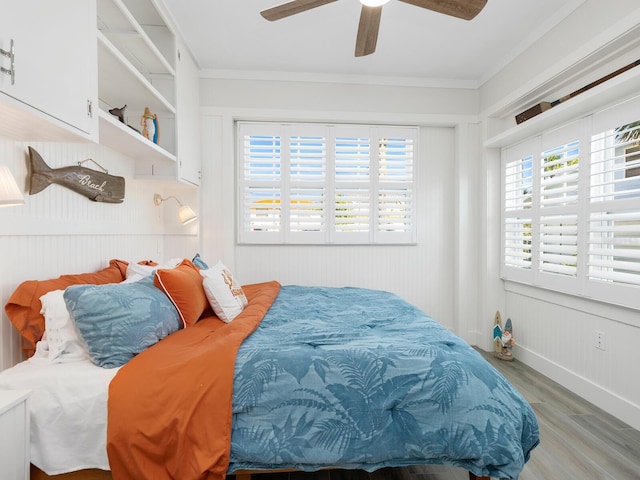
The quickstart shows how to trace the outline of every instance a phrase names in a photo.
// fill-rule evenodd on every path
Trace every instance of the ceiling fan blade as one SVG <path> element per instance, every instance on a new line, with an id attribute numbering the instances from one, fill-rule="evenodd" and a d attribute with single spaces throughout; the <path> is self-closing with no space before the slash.
<path id="1" fill-rule="evenodd" d="M 337 1 L 338 0 L 294 0 L 264 10 L 260 12 L 264 18 L 270 21 L 274 21 L 321 6 Z"/>
<path id="2" fill-rule="evenodd" d="M 471 20 L 483 9 L 487 2 L 487 0 L 399 0 L 405 3 L 431 10 L 444 14 L 467 20 Z"/>
<path id="3" fill-rule="evenodd" d="M 365 56 L 374 53 L 376 48 L 382 9 L 382 6 L 376 7 L 368 7 L 363 5 L 361 11 L 356 42 L 355 55 L 357 57 Z"/>

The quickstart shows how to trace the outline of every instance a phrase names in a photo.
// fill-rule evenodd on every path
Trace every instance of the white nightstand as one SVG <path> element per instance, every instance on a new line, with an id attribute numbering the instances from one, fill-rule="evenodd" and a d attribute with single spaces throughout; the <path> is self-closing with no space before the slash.
<path id="1" fill-rule="evenodd" d="M 28 399 L 30 391 L 26 390 L 0 390 L 0 479 L 29 479 L 30 455 L 30 421 Z"/>

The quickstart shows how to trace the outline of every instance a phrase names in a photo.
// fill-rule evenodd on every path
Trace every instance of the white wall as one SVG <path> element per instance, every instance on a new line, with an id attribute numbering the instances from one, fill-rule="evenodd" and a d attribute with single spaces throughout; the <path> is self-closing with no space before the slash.
<path id="1" fill-rule="evenodd" d="M 476 201 L 477 191 L 479 130 L 476 125 L 477 94 L 468 90 L 262 81 L 205 79 L 202 84 L 203 114 L 203 151 L 207 152 L 203 165 L 202 196 L 203 200 L 202 251 L 206 261 L 215 261 L 220 257 L 246 283 L 275 279 L 284 284 L 358 286 L 392 291 L 413 303 L 472 343 L 476 343 L 477 326 L 476 283 L 479 263 L 475 254 L 469 254 L 468 243 L 476 244 L 475 236 L 480 225 Z M 235 153 L 234 120 L 287 120 L 421 125 L 419 156 L 416 166 L 418 186 L 418 246 L 292 246 L 238 245 L 235 241 Z"/>
<path id="2" fill-rule="evenodd" d="M 341 116 L 347 114 L 358 116 L 363 115 L 372 122 L 390 118 L 406 119 L 418 115 L 428 115 L 451 119 L 455 116 L 476 115 L 478 108 L 478 92 L 473 89 L 433 88 L 365 84 L 327 83 L 296 81 L 261 81 L 226 79 L 204 79 L 201 91 L 201 102 L 203 106 L 222 108 L 230 108 L 236 111 L 245 108 L 253 110 L 262 109 L 289 111 L 294 115 L 298 112 L 315 112 L 316 121 L 336 121 L 336 115 Z"/>
<path id="3" fill-rule="evenodd" d="M 175 235 L 175 211 L 169 211 L 171 206 L 156 207 L 153 203 L 153 193 L 175 194 L 173 186 L 147 181 L 138 181 L 133 178 L 134 160 L 93 143 L 56 143 L 20 142 L 0 137 L 0 157 L 5 165 L 9 166 L 24 192 L 26 202 L 24 206 L 0 208 L 0 303 L 3 307 L 18 284 L 25 280 L 54 278 L 62 274 L 90 272 L 105 267 L 111 258 L 136 261 L 144 259 L 162 260 L 166 258 L 193 255 L 197 249 L 197 236 Z M 119 205 L 94 202 L 64 187 L 52 185 L 32 197 L 28 193 L 28 146 L 33 146 L 53 169 L 72 165 L 90 157 L 109 170 L 111 175 L 125 176 L 125 201 Z M 6 316 L 3 308 L 0 323 L 0 369 L 9 367 L 22 359 L 18 335 Z M 87 167 L 98 168 L 88 162 Z"/>
<path id="4" fill-rule="evenodd" d="M 500 187 L 500 151 L 496 148 L 484 148 L 483 156 L 485 190 L 482 202 L 486 222 L 482 228 L 486 237 L 481 239 L 483 255 L 488 259 L 481 267 L 483 279 L 487 281 L 483 294 L 494 298 L 501 306 L 503 318 L 510 318 L 514 321 L 515 353 L 516 357 L 571 389 L 636 428 L 640 430 L 640 385 L 636 369 L 640 361 L 640 324 L 638 312 L 623 308 L 544 290 L 510 283 L 504 284 L 499 280 L 500 244 L 500 202 L 496 192 Z M 569 17 L 500 72 L 480 89 L 480 102 L 483 115 L 484 139 L 495 137 L 494 125 L 502 125 L 517 136 L 518 127 L 530 129 L 538 120 L 516 127 L 512 114 L 525 109 L 541 100 L 553 100 L 572 88 L 576 89 L 640 56 L 639 42 L 640 6 L 636 0 L 622 0 L 614 2 L 588 0 Z M 603 331 L 606 336 L 606 351 L 595 349 L 595 330 Z M 596 65 L 601 75 L 582 76 Z M 484 303 L 482 307 L 485 317 L 496 309 Z M 491 342 L 487 335 L 483 343 L 487 348 Z M 615 96 L 615 90 L 606 92 L 609 97 Z M 553 118 L 553 109 L 546 116 Z M 583 101 L 576 97 L 575 102 Z"/>

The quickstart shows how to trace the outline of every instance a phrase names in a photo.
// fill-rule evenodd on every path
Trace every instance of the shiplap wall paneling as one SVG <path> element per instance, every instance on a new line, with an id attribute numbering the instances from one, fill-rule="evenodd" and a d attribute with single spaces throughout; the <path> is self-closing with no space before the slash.
<path id="1" fill-rule="evenodd" d="M 637 367 L 640 363 L 640 329 L 637 325 L 637 313 L 602 304 L 569 297 L 553 292 L 535 292 L 528 288 L 516 286 L 512 289 L 523 292 L 509 291 L 506 297 L 506 315 L 512 319 L 516 344 L 514 351 L 516 357 L 552 378 L 636 428 L 640 430 L 640 383 L 633 380 L 637 378 Z M 595 347 L 595 331 L 603 332 L 605 336 L 604 351 Z"/>
<path id="2" fill-rule="evenodd" d="M 82 235 L 60 236 L 35 235 L 23 236 L 0 237 L 0 263 L 3 271 L 1 293 L 3 307 L 17 286 L 24 280 L 41 280 L 57 277 L 62 274 L 91 272 L 106 267 L 110 258 L 117 258 L 129 261 L 135 261 L 148 258 L 155 252 L 155 258 L 163 258 L 163 253 L 157 249 L 162 248 L 164 241 L 162 235 Z M 22 359 L 19 337 L 3 310 L 0 331 L 0 369 L 9 367 Z"/>
<path id="3" fill-rule="evenodd" d="M 21 207 L 6 208 L 0 211 L 0 219 L 10 219 L 10 228 L 6 223 L 0 227 L 0 234 L 14 235 L 19 234 L 40 235 L 61 234 L 162 234 L 164 228 L 162 216 L 163 210 L 153 205 L 153 195 L 157 189 L 160 193 L 164 193 L 162 186 L 155 185 L 151 182 L 139 181 L 134 179 L 135 160 L 101 146 L 87 143 L 58 143 L 16 142 L 6 141 L 14 146 L 10 149 L 10 156 L 14 159 L 16 178 L 24 187 L 26 203 Z M 53 169 L 77 165 L 84 160 L 92 159 L 105 168 L 109 174 L 125 177 L 125 197 L 122 203 L 113 203 L 95 202 L 65 187 L 54 184 L 33 195 L 28 194 L 29 185 L 28 146 L 35 148 L 49 166 Z M 98 166 L 89 160 L 82 166 L 100 171 Z"/>
<path id="4" fill-rule="evenodd" d="M 165 210 L 153 204 L 153 193 L 159 193 L 165 196 L 175 193 L 170 186 L 148 181 L 139 181 L 134 178 L 135 160 L 96 144 L 80 143 L 17 142 L 10 139 L 0 139 L 0 152 L 14 173 L 19 185 L 24 188 L 25 206 L 0 208 L 0 297 L 3 306 L 17 286 L 23 281 L 31 279 L 40 280 L 57 277 L 61 274 L 91 272 L 105 267 L 113 257 L 133 262 L 144 259 L 165 260 Z M 95 202 L 67 188 L 54 184 L 35 195 L 28 195 L 28 146 L 35 148 L 51 168 L 61 168 L 91 158 L 107 169 L 110 174 L 125 177 L 125 198 L 122 204 L 110 204 Z M 0 328 L 0 369 L 9 367 L 22 359 L 19 337 L 2 309 Z M 185 256 L 195 250 L 193 237 L 187 235 L 184 250 Z M 174 256 L 180 250 L 180 240 L 171 243 Z M 95 164 L 88 162 L 83 166 L 99 169 Z"/>

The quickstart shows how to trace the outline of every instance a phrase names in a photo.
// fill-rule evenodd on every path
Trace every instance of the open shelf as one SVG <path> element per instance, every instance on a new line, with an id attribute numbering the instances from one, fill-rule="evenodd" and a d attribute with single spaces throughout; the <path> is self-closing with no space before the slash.
<path id="1" fill-rule="evenodd" d="M 98 62 L 100 66 L 99 71 L 99 99 L 112 107 L 121 107 L 125 102 L 128 106 L 138 109 L 142 108 L 140 115 L 146 106 L 150 107 L 156 113 L 169 113 L 175 115 L 176 109 L 172 102 L 168 100 L 166 95 L 162 92 L 134 67 L 127 59 L 102 33 L 98 31 Z"/>
<path id="2" fill-rule="evenodd" d="M 99 125 L 100 143 L 116 151 L 122 152 L 136 160 L 136 162 L 150 165 L 157 164 L 164 164 L 166 165 L 175 164 L 176 157 L 118 120 L 117 118 L 105 111 L 99 109 Z"/>
<path id="3" fill-rule="evenodd" d="M 640 93 L 640 67 L 636 67 L 609 80 L 534 117 L 520 124 L 507 129 L 485 141 L 484 146 L 488 148 L 498 148 L 514 144 L 543 132 L 579 118 L 608 105 L 621 102 L 635 96 Z"/>
<path id="4" fill-rule="evenodd" d="M 100 142 L 135 158 L 141 169 L 153 171 L 156 165 L 163 168 L 169 163 L 176 163 L 176 101 L 175 36 L 165 21 L 153 0 L 97 0 L 97 29 L 99 124 Z M 158 146 L 138 133 L 143 129 L 141 118 L 146 109 L 157 115 L 160 129 Z M 124 124 L 111 115 L 107 110 L 124 107 Z"/>
<path id="5" fill-rule="evenodd" d="M 98 0 L 98 29 L 134 67 L 149 79 L 154 75 L 164 74 L 174 76 L 175 70 L 171 57 L 172 49 L 165 56 L 147 32 L 151 32 L 155 39 L 166 37 L 169 41 L 160 42 L 159 44 L 170 43 L 173 37 L 166 26 L 161 25 L 154 17 L 146 21 L 153 22 L 153 26 L 142 26 L 134 15 L 121 0 Z M 143 17 L 143 12 L 137 14 Z M 140 10 L 139 4 L 136 10 Z"/>

